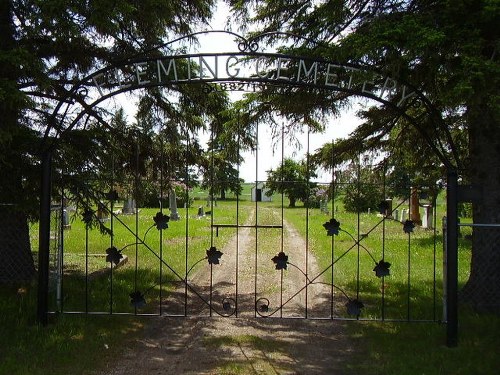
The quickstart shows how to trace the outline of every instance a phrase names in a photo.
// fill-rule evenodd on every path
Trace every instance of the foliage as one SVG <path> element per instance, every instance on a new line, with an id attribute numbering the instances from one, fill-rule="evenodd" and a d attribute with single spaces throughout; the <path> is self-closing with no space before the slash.
<path id="1" fill-rule="evenodd" d="M 268 33 L 268 44 L 279 42 L 287 47 L 282 52 L 319 57 L 335 62 L 365 66 L 395 79 L 425 94 L 425 100 L 410 99 L 401 110 L 394 111 L 394 103 L 382 103 L 364 102 L 364 108 L 358 113 L 365 121 L 349 139 L 326 145 L 315 155 L 315 162 L 328 168 L 352 158 L 353 153 L 377 150 L 383 155 L 390 154 L 394 163 L 386 168 L 400 176 L 408 174 L 424 185 L 432 187 L 445 178 L 445 171 L 455 169 L 460 172 L 462 182 L 480 186 L 489 192 L 474 202 L 474 221 L 478 223 L 496 223 L 498 218 L 500 190 L 497 177 L 500 173 L 500 129 L 499 82 L 500 78 L 498 21 L 500 17 L 500 3 L 495 0 L 443 0 L 431 1 L 421 0 L 396 2 L 389 0 L 300 2 L 292 5 L 286 0 L 269 1 L 231 2 L 233 9 L 248 21 L 255 33 L 286 30 L 287 34 Z M 298 110 L 293 102 L 280 111 L 295 114 L 299 111 L 312 113 L 324 111 L 334 114 L 363 93 L 353 92 L 326 95 L 311 102 L 304 100 Z M 483 270 L 489 266 L 488 256 L 481 255 L 482 250 L 494 253 L 480 234 L 473 238 L 475 248 L 470 285 L 464 296 L 469 299 L 478 290 L 488 290 L 492 285 L 485 285 Z M 485 306 L 490 305 L 489 297 L 484 293 L 480 296 L 474 296 L 474 303 Z M 257 97 L 260 103 L 274 99 L 271 92 L 264 92 Z M 493 293 L 500 301 L 500 284 L 497 276 Z M 500 258 L 494 260 L 498 267 Z"/>
<path id="2" fill-rule="evenodd" d="M 194 25 L 208 22 L 214 5 L 213 0 L 191 1 L 188 6 L 180 6 L 176 2 L 151 0 L 141 1 L 129 0 L 117 2 L 97 1 L 90 2 L 70 1 L 62 3 L 58 0 L 38 1 L 7 0 L 2 2 L 1 8 L 2 40 L 0 44 L 1 100 L 0 112 L 5 123 L 0 132 L 0 145 L 4 152 L 0 158 L 0 169 L 14 177 L 2 185 L 0 192 L 8 201 L 30 207 L 36 207 L 39 174 L 37 161 L 40 151 L 50 147 L 53 141 L 52 137 L 67 127 L 67 123 L 58 124 L 64 117 L 51 118 L 51 114 L 61 100 L 65 99 L 73 84 L 86 75 L 122 58 L 128 58 L 140 52 L 161 54 L 163 51 L 150 52 L 167 38 L 192 32 Z M 129 131 L 119 133 L 125 129 L 119 123 L 111 124 L 105 109 L 96 107 L 80 122 L 75 123 L 75 131 L 66 133 L 67 141 L 59 154 L 60 170 L 88 170 L 88 166 L 104 159 L 100 151 L 109 145 L 112 137 L 117 150 L 132 149 L 123 145 L 135 144 L 136 137 Z M 192 101 L 200 100 L 199 89 L 182 88 L 148 90 L 141 101 L 143 110 L 150 111 L 154 104 L 162 109 L 162 120 L 183 120 L 195 124 L 193 111 L 184 111 Z M 223 95 L 205 95 L 205 103 L 195 116 L 199 119 L 209 111 L 213 114 L 221 110 L 212 106 L 223 103 L 214 98 Z M 178 92 L 181 100 L 166 99 L 168 93 Z M 101 133 L 101 128 L 110 126 L 111 135 Z M 84 146 L 76 150 L 70 148 L 69 143 L 76 140 L 75 147 Z M 145 146 L 152 144 L 143 138 L 142 151 L 146 151 Z M 11 162 L 19 155 L 24 155 L 15 165 Z M 65 115 L 72 120 L 71 111 Z M 89 155 L 88 150 L 93 150 L 94 155 Z"/>
<path id="3" fill-rule="evenodd" d="M 306 204 L 307 204 L 312 191 L 316 184 L 310 181 L 310 180 L 316 176 L 315 172 L 310 170 L 305 161 L 298 162 L 286 157 L 276 170 L 271 170 L 267 171 L 267 180 L 265 186 L 268 190 L 265 195 L 270 196 L 276 192 L 284 194 L 289 198 L 289 207 L 295 207 L 296 201 L 299 200 Z"/>

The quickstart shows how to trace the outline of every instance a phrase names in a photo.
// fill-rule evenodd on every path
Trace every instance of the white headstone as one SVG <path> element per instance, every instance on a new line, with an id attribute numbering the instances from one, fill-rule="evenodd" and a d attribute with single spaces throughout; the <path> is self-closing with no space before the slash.
<path id="1" fill-rule="evenodd" d="M 174 190 L 171 190 L 169 196 L 169 200 L 170 218 L 171 221 L 176 221 L 180 220 L 180 217 L 178 213 L 177 208 L 176 195 Z"/>
<path id="2" fill-rule="evenodd" d="M 424 210 L 424 214 L 422 220 L 422 227 L 431 229 L 433 226 L 433 213 L 432 206 L 430 205 L 423 205 Z"/>

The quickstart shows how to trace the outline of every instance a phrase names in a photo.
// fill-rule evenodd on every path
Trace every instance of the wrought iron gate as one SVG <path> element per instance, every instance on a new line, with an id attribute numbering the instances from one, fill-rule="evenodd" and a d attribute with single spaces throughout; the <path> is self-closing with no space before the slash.
<path id="1" fill-rule="evenodd" d="M 230 316 L 251 315 L 257 317 L 294 317 L 328 319 L 362 319 L 439 321 L 442 293 L 441 237 L 436 227 L 436 201 L 426 212 L 427 228 L 418 225 L 414 217 L 417 204 L 412 197 L 426 187 L 399 186 L 398 194 L 392 193 L 383 173 L 378 181 L 365 181 L 360 172 L 348 181 L 339 180 L 337 170 L 321 184 L 326 199 L 316 201 L 311 193 L 305 200 L 305 207 L 294 209 L 285 208 L 286 196 L 274 196 L 274 202 L 251 202 L 251 194 L 233 196 L 231 201 L 216 201 L 213 188 L 218 178 L 214 172 L 209 189 L 199 196 L 190 190 L 193 181 L 189 172 L 190 135 L 186 128 L 184 141 L 185 154 L 176 161 L 177 166 L 184 165 L 186 174 L 165 175 L 166 154 L 156 153 L 154 183 L 146 190 L 145 178 L 136 162 L 135 173 L 125 174 L 114 158 L 120 159 L 120 150 L 107 147 L 95 162 L 107 164 L 109 172 L 94 176 L 91 163 L 79 171 L 65 170 L 57 156 L 59 147 L 68 141 L 68 133 L 94 120 L 105 129 L 107 125 L 98 112 L 107 110 L 103 103 L 117 94 L 134 90 L 190 84 L 205 85 L 210 91 L 274 89 L 277 94 L 291 94 L 297 88 L 324 93 L 361 96 L 385 104 L 415 126 L 447 170 L 448 255 L 447 260 L 447 339 L 450 346 L 457 345 L 457 168 L 441 134 L 430 127 L 419 127 L 424 122 L 443 129 L 445 125 L 438 111 L 423 93 L 396 78 L 387 76 L 364 66 L 280 53 L 259 52 L 259 40 L 273 33 L 268 33 L 248 39 L 230 31 L 223 31 L 237 45 L 237 52 L 186 53 L 183 43 L 198 34 L 182 37 L 158 47 L 158 53 L 133 56 L 102 69 L 65 88 L 66 95 L 54 108 L 41 150 L 42 181 L 40 199 L 38 321 L 47 324 L 47 312 L 95 314 L 186 315 L 196 314 Z M 380 203 L 376 210 L 345 210 L 345 196 L 361 198 L 366 189 L 377 192 Z M 180 206 L 176 209 L 167 202 L 175 184 L 184 201 L 171 200 Z M 75 202 L 76 192 L 71 189 L 84 189 L 92 199 Z M 263 194 L 257 166 L 251 185 Z M 86 183 L 75 183 L 75 175 L 84 173 Z M 420 105 L 417 118 L 412 111 L 406 111 L 413 105 Z M 129 148 L 139 154 L 138 142 L 130 142 Z M 157 203 L 146 203 L 146 191 Z M 256 74 L 244 68 L 247 61 Z M 189 69 L 193 62 L 200 69 Z M 282 184 L 298 183 L 282 180 Z M 134 157 L 127 164 L 134 166 Z"/>
<path id="2" fill-rule="evenodd" d="M 144 188 L 148 182 L 137 167 L 129 178 L 117 179 L 115 156 L 110 152 L 109 171 L 100 174 L 108 178 L 89 181 L 79 189 L 88 189 L 95 198 L 92 202 L 77 201 L 68 183 L 73 172 L 61 173 L 58 192 L 53 201 L 54 225 L 52 229 L 51 296 L 49 311 L 62 313 L 191 316 L 242 316 L 323 319 L 364 319 L 418 321 L 437 321 L 441 319 L 442 279 L 441 237 L 436 226 L 435 202 L 415 208 L 415 195 L 423 193 L 427 187 L 389 186 L 383 173 L 378 173 L 379 179 L 364 180 L 360 167 L 372 169 L 358 160 L 353 161 L 350 175 L 344 170 L 332 171 L 330 178 L 321 182 L 308 181 L 309 195 L 298 208 L 289 208 L 286 194 L 275 194 L 266 202 L 265 181 L 259 181 L 259 147 L 256 151 L 255 181 L 248 183 L 242 194 L 227 196 L 224 201 L 216 198 L 214 188 L 218 181 L 213 180 L 207 190 L 195 190 L 189 172 L 180 179 L 166 179 L 163 148 L 156 155 L 155 190 L 148 193 L 158 201 L 147 200 Z M 361 204 L 367 192 L 378 197 L 377 211 Z M 282 184 L 292 185 L 305 182 L 282 180 Z M 187 138 L 184 152 L 188 155 L 190 143 Z M 285 159 L 286 152 L 283 141 L 281 161 Z M 190 167 L 186 157 L 184 171 Z"/>

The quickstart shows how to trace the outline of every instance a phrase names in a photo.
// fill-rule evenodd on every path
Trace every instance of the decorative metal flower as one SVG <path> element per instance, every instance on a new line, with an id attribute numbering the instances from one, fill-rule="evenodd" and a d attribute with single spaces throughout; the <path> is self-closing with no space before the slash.
<path id="1" fill-rule="evenodd" d="M 219 264 L 219 261 L 223 253 L 217 250 L 215 246 L 214 248 L 213 245 L 211 248 L 206 251 L 207 257 L 209 264 Z"/>
<path id="2" fill-rule="evenodd" d="M 136 291 L 129 294 L 129 295 L 131 299 L 131 303 L 134 307 L 139 308 L 141 308 L 145 306 L 146 304 L 146 302 L 143 294 L 139 291 Z"/>
<path id="3" fill-rule="evenodd" d="M 153 218 L 155 225 L 158 230 L 167 229 L 168 227 L 168 223 L 170 219 L 171 218 L 167 215 L 162 214 L 164 213 L 158 212 Z"/>
<path id="4" fill-rule="evenodd" d="M 415 227 L 415 225 L 413 221 L 411 220 L 406 220 L 403 225 L 403 229 L 405 233 L 412 233 Z"/>
<path id="5" fill-rule="evenodd" d="M 117 191 L 113 189 L 112 189 L 106 194 L 106 198 L 110 201 L 117 201 L 119 198 Z"/>
<path id="6" fill-rule="evenodd" d="M 373 270 L 375 272 L 376 276 L 380 278 L 380 277 L 389 276 L 390 274 L 389 267 L 390 269 L 391 264 L 382 260 L 380 260 L 375 266 Z"/>
<path id="7" fill-rule="evenodd" d="M 278 270 L 287 269 L 288 257 L 284 252 L 279 252 L 278 255 L 273 257 L 272 260 L 276 265 L 275 267 L 277 271 Z"/>
<path id="8" fill-rule="evenodd" d="M 123 257 L 122 253 L 121 255 L 121 250 L 119 250 L 115 247 L 114 246 L 109 248 L 106 251 L 107 254 L 106 259 L 107 262 L 111 262 L 117 265 Z"/>
<path id="9" fill-rule="evenodd" d="M 356 299 L 354 300 L 349 300 L 346 305 L 348 314 L 351 315 L 358 317 L 361 313 L 361 310 L 364 306 L 364 304 L 360 301 Z"/>
<path id="10" fill-rule="evenodd" d="M 92 223 L 92 220 L 94 215 L 94 211 L 90 210 L 91 209 L 87 209 L 83 212 L 82 217 L 82 219 L 84 223 L 88 226 Z"/>
<path id="11" fill-rule="evenodd" d="M 337 221 L 334 217 L 327 222 L 324 223 L 323 226 L 327 231 L 327 235 L 329 236 L 338 235 L 339 233 L 340 227 L 340 223 L 341 222 Z"/>
<path id="12" fill-rule="evenodd" d="M 386 200 L 380 202 L 378 207 L 379 209 L 380 214 L 385 215 L 389 214 L 388 213 L 387 211 L 389 210 L 389 204 Z"/>

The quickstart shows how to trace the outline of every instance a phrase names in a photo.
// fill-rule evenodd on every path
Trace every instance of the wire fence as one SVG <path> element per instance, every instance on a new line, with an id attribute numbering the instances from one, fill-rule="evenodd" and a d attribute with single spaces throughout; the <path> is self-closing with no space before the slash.
<path id="1" fill-rule="evenodd" d="M 474 306 L 479 305 L 483 308 L 489 309 L 487 305 L 491 305 L 492 308 L 500 305 L 500 293 L 497 287 L 492 287 L 500 284 L 500 275 L 499 271 L 500 261 L 500 224 L 486 224 L 459 223 L 459 234 L 460 238 L 459 247 L 459 258 L 462 258 L 462 262 L 459 262 L 459 283 L 463 284 L 462 294 L 465 299 Z M 474 251 L 471 250 L 474 245 Z"/>
<path id="2" fill-rule="evenodd" d="M 15 205 L 11 204 L 0 203 L 0 283 L 11 283 L 26 282 L 32 279 L 35 272 L 35 269 L 31 250 L 29 230 L 26 213 L 19 210 Z"/>

